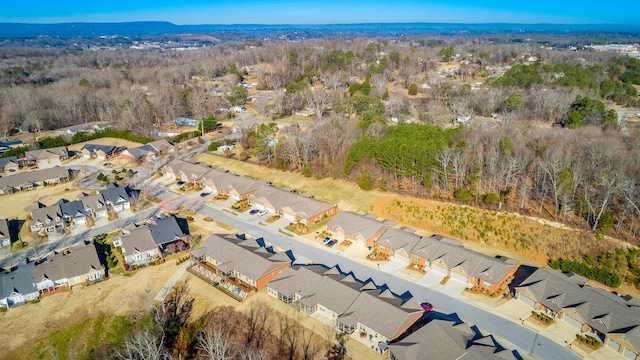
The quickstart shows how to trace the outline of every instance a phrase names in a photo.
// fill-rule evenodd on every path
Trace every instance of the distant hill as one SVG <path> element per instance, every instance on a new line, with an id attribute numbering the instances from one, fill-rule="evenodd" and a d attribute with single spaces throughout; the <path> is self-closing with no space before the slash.
<path id="1" fill-rule="evenodd" d="M 65 38 L 92 38 L 106 36 L 139 37 L 171 35 L 188 33 L 193 34 L 216 34 L 233 33 L 253 37 L 300 31 L 307 33 L 309 38 L 318 36 L 323 37 L 328 35 L 344 37 L 365 36 L 406 36 L 424 34 L 455 35 L 464 35 L 502 33 L 568 33 L 593 32 L 640 33 L 640 24 L 627 25 L 601 24 L 504 24 L 497 23 L 487 24 L 426 23 L 384 23 L 350 24 L 298 25 L 269 25 L 249 24 L 227 25 L 176 25 L 169 22 L 124 22 L 122 23 L 69 23 L 47 24 L 12 23 L 0 23 L 0 38 L 29 38 L 42 37 Z"/>

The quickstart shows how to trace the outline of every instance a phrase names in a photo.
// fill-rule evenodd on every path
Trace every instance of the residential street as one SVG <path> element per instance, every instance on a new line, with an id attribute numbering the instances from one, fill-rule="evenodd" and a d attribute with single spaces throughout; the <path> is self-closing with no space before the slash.
<path id="1" fill-rule="evenodd" d="M 457 298 L 431 289 L 418 284 L 340 256 L 331 252 L 311 246 L 301 241 L 297 241 L 270 228 L 248 222 L 218 209 L 203 205 L 198 211 L 219 221 L 256 237 L 264 237 L 267 242 L 286 249 L 291 249 L 295 254 L 329 266 L 338 265 L 343 272 L 353 272 L 356 277 L 362 280 L 370 278 L 378 285 L 387 284 L 392 291 L 398 294 L 402 294 L 407 291 L 411 292 L 418 302 L 427 301 L 434 305 L 437 311 L 450 314 L 455 313 L 464 321 L 477 325 L 483 329 L 501 338 L 503 345 L 508 347 L 515 346 L 522 355 L 531 354 L 534 358 L 547 359 L 580 359 L 572 351 L 529 329 Z"/>

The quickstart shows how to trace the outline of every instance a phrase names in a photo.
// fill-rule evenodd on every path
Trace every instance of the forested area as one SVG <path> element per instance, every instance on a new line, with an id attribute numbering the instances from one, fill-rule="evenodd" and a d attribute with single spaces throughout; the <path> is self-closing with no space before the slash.
<path id="1" fill-rule="evenodd" d="M 18 127 L 25 131 L 51 129 L 93 121 L 106 121 L 149 138 L 157 127 L 181 117 L 226 119 L 234 116 L 220 109 L 249 103 L 259 117 L 286 122 L 297 110 L 310 109 L 313 119 L 279 129 L 268 124 L 241 134 L 242 158 L 309 176 L 347 178 L 366 188 L 445 200 L 550 219 L 602 235 L 611 235 L 637 244 L 640 219 L 640 148 L 624 117 L 620 118 L 613 106 L 639 106 L 636 85 L 640 84 L 640 60 L 595 51 L 557 52 L 538 43 L 495 43 L 481 38 L 458 38 L 320 40 L 300 43 L 241 44 L 231 43 L 185 52 L 124 50 L 71 52 L 52 50 L 0 49 L 0 137 L 5 137 Z M 250 92 L 238 84 L 249 79 L 257 84 Z M 265 90 L 274 97 L 257 96 Z M 466 119 L 480 119 L 469 124 Z"/>

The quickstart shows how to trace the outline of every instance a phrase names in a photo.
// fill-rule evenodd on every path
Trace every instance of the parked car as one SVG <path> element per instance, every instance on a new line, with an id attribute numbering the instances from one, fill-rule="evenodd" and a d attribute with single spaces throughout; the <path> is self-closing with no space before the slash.
<path id="1" fill-rule="evenodd" d="M 185 184 L 185 182 L 183 181 L 177 181 L 176 185 L 177 184 L 179 186 L 181 186 Z"/>
<path id="2" fill-rule="evenodd" d="M 331 237 L 325 237 L 322 242 L 322 245 L 328 245 L 328 243 L 332 241 Z"/>
<path id="3" fill-rule="evenodd" d="M 335 245 L 335 243 L 336 245 L 338 241 L 336 240 L 332 240 L 326 245 L 329 247 L 331 247 Z"/>
<path id="4" fill-rule="evenodd" d="M 260 216 L 262 216 L 268 213 L 268 210 L 264 209 L 263 209 L 259 211 L 258 214 Z"/>
<path id="5" fill-rule="evenodd" d="M 200 194 L 201 197 L 205 197 L 209 195 L 211 193 L 205 192 L 204 192 Z"/>
<path id="6" fill-rule="evenodd" d="M 433 305 L 427 302 L 423 302 L 420 304 L 422 308 L 425 312 L 429 312 L 433 310 Z"/>
<path id="7" fill-rule="evenodd" d="M 254 215 L 258 213 L 260 211 L 257 209 L 253 209 L 249 211 L 250 215 Z"/>

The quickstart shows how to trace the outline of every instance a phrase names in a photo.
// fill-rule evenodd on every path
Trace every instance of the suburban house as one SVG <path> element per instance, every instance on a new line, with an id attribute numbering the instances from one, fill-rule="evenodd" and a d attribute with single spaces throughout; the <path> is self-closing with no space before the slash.
<path id="1" fill-rule="evenodd" d="M 292 222 L 298 222 L 307 225 L 313 225 L 322 221 L 328 217 L 336 214 L 337 210 L 336 205 L 328 204 L 314 199 L 270 186 L 260 186 L 250 197 L 250 202 L 259 209 L 265 209 L 271 213 L 276 215 L 280 215 Z"/>
<path id="2" fill-rule="evenodd" d="M 64 167 L 54 167 L 47 169 L 39 170 L 28 172 L 22 172 L 8 176 L 0 177 L 0 194 L 12 194 L 15 192 L 26 190 L 31 190 L 37 187 L 47 185 L 52 185 L 69 181 L 69 171 Z"/>
<path id="3" fill-rule="evenodd" d="M 30 228 L 32 232 L 39 232 L 44 231 L 44 234 L 52 234 L 50 233 L 61 234 L 64 232 L 64 222 L 62 212 L 60 207 L 57 203 L 51 206 L 46 206 L 41 203 L 37 203 L 37 207 L 31 211 L 32 220 L 30 224 Z"/>
<path id="4" fill-rule="evenodd" d="M 95 220 L 96 219 L 108 216 L 107 203 L 102 195 L 103 194 L 91 195 L 86 194 L 82 194 L 78 198 L 81 202 L 84 209 L 85 214 Z"/>
<path id="5" fill-rule="evenodd" d="M 601 341 L 610 348 L 618 352 L 628 359 L 640 359 L 640 299 L 628 296 L 622 297 L 605 290 L 587 285 L 587 279 L 573 273 L 563 273 L 553 270 L 540 268 L 535 271 L 515 288 L 517 299 L 530 306 L 535 310 L 543 312 L 574 327 L 577 333 L 589 335 Z"/>
<path id="6" fill-rule="evenodd" d="M 9 223 L 7 219 L 0 219 L 0 247 L 10 246 L 11 244 L 11 237 L 9 227 Z"/>
<path id="7" fill-rule="evenodd" d="M 162 256 L 159 246 L 154 241 L 148 226 L 141 226 L 130 230 L 123 229 L 123 235 L 113 241 L 114 246 L 120 247 L 126 264 L 130 267 L 147 265 L 151 262 L 161 258 Z"/>
<path id="8" fill-rule="evenodd" d="M 438 235 L 434 236 L 422 238 L 411 252 L 410 264 L 417 268 L 427 268 L 467 283 L 475 285 L 491 293 L 499 290 L 501 286 L 512 279 L 519 266 L 519 261 L 502 256 L 493 257 L 485 255 L 463 247 L 460 241 Z"/>
<path id="9" fill-rule="evenodd" d="M 189 269 L 191 273 L 212 284 L 238 301 L 243 301 L 258 290 L 266 287 L 268 282 L 278 277 L 282 271 L 290 266 L 292 260 L 286 252 L 276 253 L 269 252 L 255 240 L 243 240 L 231 235 L 222 235 L 212 234 L 200 246 L 190 252 L 191 262 Z"/>
<path id="10" fill-rule="evenodd" d="M 128 193 L 126 188 L 120 187 L 113 183 L 107 185 L 106 189 L 98 191 L 100 195 L 102 195 L 107 206 L 112 210 L 117 213 L 122 211 L 126 209 L 130 209 L 130 197 Z"/>
<path id="11" fill-rule="evenodd" d="M 39 292 L 35 285 L 34 276 L 34 263 L 27 263 L 11 270 L 10 272 L 4 272 L 0 273 L 0 307 L 9 308 L 23 304 L 29 301 L 35 300 L 39 298 Z"/>
<path id="12" fill-rule="evenodd" d="M 65 199 L 62 199 L 58 201 L 62 214 L 65 223 L 70 224 L 77 225 L 86 223 L 86 216 L 83 205 L 82 201 L 78 200 L 73 201 L 69 201 Z"/>
<path id="13" fill-rule="evenodd" d="M 175 159 L 165 166 L 166 171 L 176 180 L 185 182 L 191 184 L 201 184 L 205 174 L 212 169 L 206 166 L 195 164 L 181 160 Z"/>
<path id="14" fill-rule="evenodd" d="M 69 251 L 48 256 L 46 260 L 38 264 L 34 267 L 33 272 L 37 289 L 41 292 L 47 292 L 52 291 L 60 287 L 72 287 L 79 284 L 86 284 L 98 281 L 106 277 L 106 272 L 105 268 L 101 263 L 94 244 L 89 244 L 71 248 Z"/>
<path id="15" fill-rule="evenodd" d="M 359 245 L 373 249 L 375 243 L 388 228 L 388 226 L 374 219 L 353 212 L 345 211 L 339 211 L 327 224 L 327 232 L 335 238 L 339 240 L 347 240 Z"/>
<path id="16" fill-rule="evenodd" d="M 66 146 L 52 148 L 26 151 L 24 158 L 20 159 L 24 164 L 24 166 L 36 166 L 40 169 L 44 169 L 51 168 L 56 166 L 60 166 L 63 164 L 61 162 L 69 158 L 68 152 Z"/>
<path id="17" fill-rule="evenodd" d="M 410 255 L 415 246 L 420 242 L 421 237 L 415 234 L 413 229 L 387 229 L 375 243 L 375 248 L 376 258 L 382 256 L 382 258 L 392 258 L 404 261 L 409 264 Z"/>
<path id="18" fill-rule="evenodd" d="M 441 319 L 434 319 L 403 339 L 389 345 L 390 359 L 397 360 L 442 359 L 489 360 L 499 360 L 518 359 L 511 350 L 505 349 L 490 336 L 483 336 L 472 329 L 469 324 Z"/>
<path id="19" fill-rule="evenodd" d="M 18 160 L 16 156 L 12 156 L 8 157 L 0 158 L 0 174 L 9 174 L 15 172 L 19 170 L 19 164 Z"/>
<path id="20" fill-rule="evenodd" d="M 370 280 L 362 283 L 351 274 L 344 274 L 336 267 L 328 269 L 320 264 L 309 266 L 298 266 L 285 269 L 278 278 L 268 283 L 267 291 L 269 295 L 321 321 L 334 323 L 338 330 L 348 335 L 379 353 L 383 353 L 388 343 L 398 338 L 423 316 L 424 311 L 414 298 L 402 300 L 386 288 L 377 286 Z"/>
<path id="21" fill-rule="evenodd" d="M 148 219 L 147 224 L 153 240 L 157 247 L 159 247 L 163 253 L 172 253 L 186 249 L 190 246 L 187 241 L 187 235 L 180 226 L 177 219 L 171 216 L 158 219 Z"/>
<path id="22" fill-rule="evenodd" d="M 128 160 L 133 162 L 137 162 L 150 161 L 154 159 L 167 154 L 173 152 L 174 146 L 165 139 L 160 139 L 141 146 L 127 149 L 122 152 L 122 157 Z"/>
<path id="23" fill-rule="evenodd" d="M 212 177 L 212 181 L 214 186 L 213 190 L 215 194 L 228 196 L 232 199 L 237 200 L 242 200 L 247 199 L 260 188 L 264 186 L 265 184 L 249 178 L 228 173 L 223 172 L 221 176 Z M 204 176 L 213 174 L 213 171 Z M 217 172 L 220 173 L 219 169 Z"/>
<path id="24" fill-rule="evenodd" d="M 84 158 L 92 158 L 102 160 L 110 158 L 117 156 L 121 153 L 126 150 L 126 147 L 122 146 L 103 145 L 93 144 L 85 144 L 80 151 Z"/>

